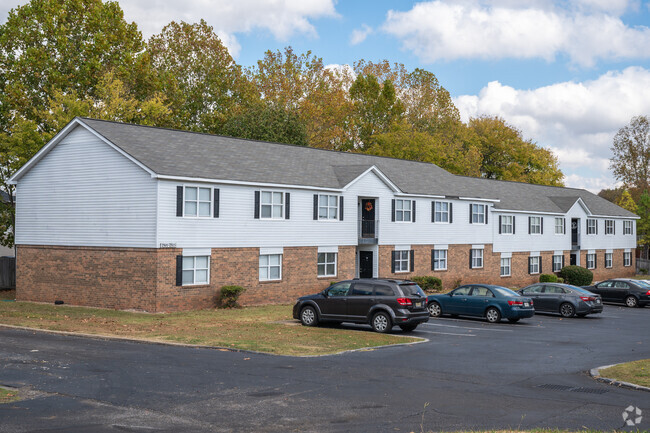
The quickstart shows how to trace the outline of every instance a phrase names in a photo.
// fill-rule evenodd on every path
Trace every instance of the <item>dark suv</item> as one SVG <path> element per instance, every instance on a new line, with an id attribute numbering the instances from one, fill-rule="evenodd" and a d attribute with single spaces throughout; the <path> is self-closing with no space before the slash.
<path id="1" fill-rule="evenodd" d="M 355 279 L 336 283 L 319 293 L 298 298 L 293 310 L 293 317 L 300 320 L 304 326 L 315 326 L 320 322 L 330 322 L 339 323 L 343 322 L 364 323 L 370 324 L 375 332 L 389 333 L 393 326 L 398 325 L 403 331 L 412 331 L 421 323 L 429 321 L 429 315 L 426 305 L 426 296 L 418 285 L 412 281 L 385 279 Z"/>

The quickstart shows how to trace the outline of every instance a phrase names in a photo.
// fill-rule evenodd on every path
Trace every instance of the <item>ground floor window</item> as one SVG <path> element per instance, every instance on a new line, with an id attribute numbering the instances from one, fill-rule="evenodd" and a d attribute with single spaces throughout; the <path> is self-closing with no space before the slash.
<path id="1" fill-rule="evenodd" d="M 394 272 L 409 272 L 409 250 L 401 250 L 399 251 L 394 251 Z"/>
<path id="2" fill-rule="evenodd" d="M 587 254 L 586 258 L 587 266 L 588 269 L 594 269 L 596 266 L 596 254 Z"/>
<path id="3" fill-rule="evenodd" d="M 183 256 L 182 261 L 182 285 L 209 284 L 209 256 Z"/>
<path id="4" fill-rule="evenodd" d="M 318 253 L 318 277 L 337 276 L 337 253 Z"/>
<path id="5" fill-rule="evenodd" d="M 541 257 L 537 256 L 535 257 L 529 257 L 529 274 L 539 274 L 541 271 Z"/>
<path id="6" fill-rule="evenodd" d="M 470 268 L 472 269 L 479 268 L 483 268 L 483 250 L 481 249 L 471 249 L 470 252 Z"/>
<path id="7" fill-rule="evenodd" d="M 624 262 L 624 266 L 628 267 L 631 266 L 631 252 L 624 252 L 623 260 Z"/>
<path id="8" fill-rule="evenodd" d="M 608 268 L 612 268 L 613 262 L 613 260 L 612 253 L 606 253 L 605 256 L 605 267 Z"/>
<path id="9" fill-rule="evenodd" d="M 501 258 L 500 272 L 500 276 L 504 277 L 512 275 L 511 274 L 511 258 Z"/>
<path id="10" fill-rule="evenodd" d="M 563 266 L 564 260 L 564 256 L 562 255 L 553 255 L 553 272 L 560 272 Z"/>
<path id="11" fill-rule="evenodd" d="M 432 270 L 447 270 L 447 250 L 432 250 L 433 258 L 433 265 Z"/>
<path id="12" fill-rule="evenodd" d="M 268 254 L 266 255 L 259 255 L 259 281 L 265 281 L 280 280 L 282 277 L 282 254 Z"/>

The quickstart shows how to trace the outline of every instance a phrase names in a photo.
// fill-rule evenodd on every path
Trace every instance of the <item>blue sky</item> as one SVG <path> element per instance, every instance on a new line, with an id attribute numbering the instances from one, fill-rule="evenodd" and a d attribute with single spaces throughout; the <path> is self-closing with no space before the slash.
<path id="1" fill-rule="evenodd" d="M 194 22 L 203 18 L 215 29 L 240 65 L 252 65 L 269 49 L 276 50 L 291 45 L 298 54 L 310 50 L 327 64 L 344 65 L 363 59 L 375 61 L 384 59 L 405 64 L 409 70 L 419 67 L 433 72 L 452 96 L 464 119 L 481 115 L 498 115 L 522 131 L 524 136 L 553 151 L 559 158 L 567 186 L 586 188 L 596 192 L 616 183 L 607 167 L 613 135 L 636 115 L 650 115 L 650 0 L 441 0 L 427 1 L 347 0 L 186 0 L 182 2 L 163 0 L 120 0 L 127 20 L 135 21 L 147 39 L 172 20 Z M 9 9 L 26 1 L 0 0 L 0 21 L 4 21 Z"/>

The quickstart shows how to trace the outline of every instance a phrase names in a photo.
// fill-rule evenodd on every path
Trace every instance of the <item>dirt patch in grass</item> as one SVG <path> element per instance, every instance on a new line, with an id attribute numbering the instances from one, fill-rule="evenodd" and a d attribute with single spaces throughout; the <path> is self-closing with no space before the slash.
<path id="1" fill-rule="evenodd" d="M 0 324 L 31 327 L 52 330 L 115 336 L 162 342 L 175 342 L 258 351 L 276 354 L 301 356 L 331 354 L 348 350 L 417 341 L 422 339 L 397 335 L 385 335 L 372 332 L 327 327 L 288 326 L 287 321 L 292 322 L 290 305 L 278 305 L 225 310 L 206 310 L 177 313 L 155 314 L 66 306 L 60 306 L 23 302 L 0 302 Z"/>
<path id="2" fill-rule="evenodd" d="M 647 387 L 650 387 L 650 359 L 636 361 L 622 364 L 605 369 L 600 370 L 601 377 L 613 379 Z"/>

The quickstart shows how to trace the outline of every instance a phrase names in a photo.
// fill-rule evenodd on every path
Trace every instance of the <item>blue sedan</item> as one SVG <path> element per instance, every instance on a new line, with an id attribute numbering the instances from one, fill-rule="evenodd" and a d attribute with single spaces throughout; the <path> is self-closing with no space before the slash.
<path id="1" fill-rule="evenodd" d="M 520 295 L 509 289 L 500 286 L 490 285 L 471 284 L 459 287 L 451 292 L 446 294 L 431 295 L 427 297 L 429 314 L 433 317 L 438 317 L 443 314 L 475 316 L 484 317 L 491 323 L 499 322 L 503 317 L 513 323 L 518 321 L 522 318 L 528 318 L 534 316 L 534 311 L 532 299 Z"/>

